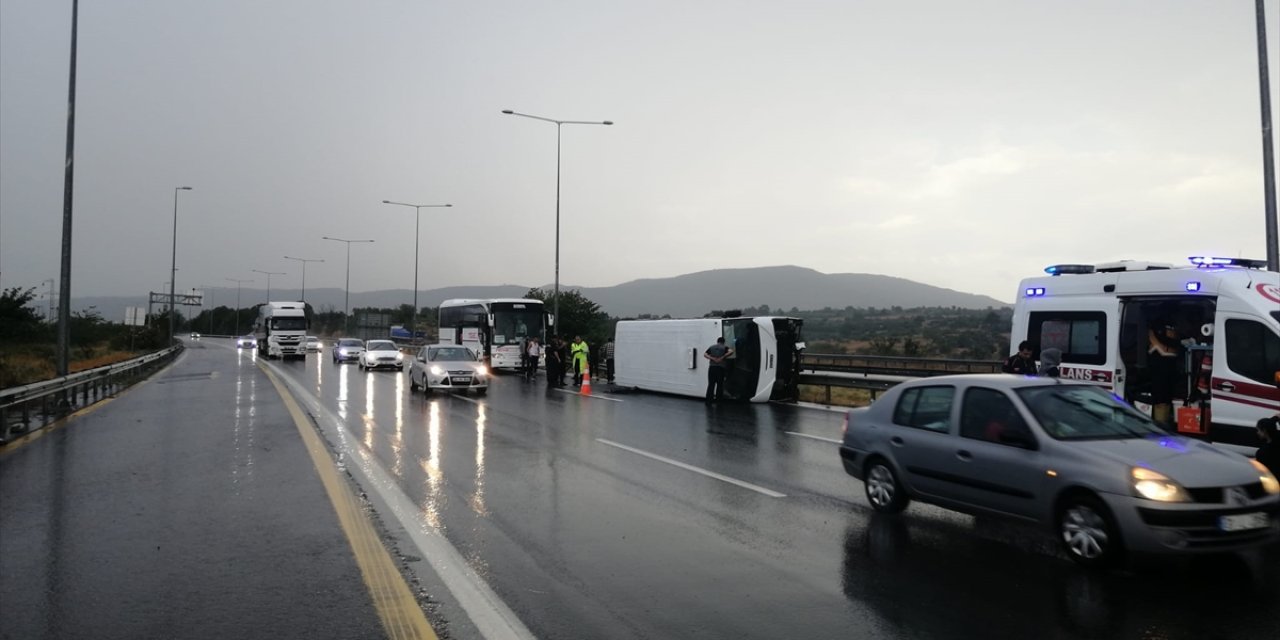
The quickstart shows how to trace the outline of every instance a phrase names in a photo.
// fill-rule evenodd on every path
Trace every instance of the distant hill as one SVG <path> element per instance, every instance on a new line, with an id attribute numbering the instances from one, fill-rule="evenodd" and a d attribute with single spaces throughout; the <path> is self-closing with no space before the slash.
<path id="1" fill-rule="evenodd" d="M 641 314 L 668 315 L 675 317 L 699 316 L 712 310 L 737 309 L 765 304 L 777 310 L 837 308 L 954 306 L 975 309 L 1009 306 L 994 298 L 947 289 L 891 276 L 872 274 L 827 274 L 794 265 L 756 268 L 710 270 L 668 278 L 636 280 L 609 287 L 581 287 L 562 285 L 563 289 L 577 289 L 614 317 L 633 317 Z M 482 285 L 450 287 L 420 291 L 418 299 L 419 306 L 435 306 L 450 298 L 521 297 L 532 285 Z M 89 297 L 73 299 L 73 309 L 82 310 L 92 306 L 108 320 L 120 323 L 126 306 L 146 306 L 146 295 L 134 297 Z M 350 293 L 351 307 L 393 307 L 413 302 L 412 290 L 398 289 Z M 338 288 L 307 288 L 306 299 L 315 309 L 344 309 L 344 291 Z M 235 306 L 236 290 L 219 288 L 204 292 L 206 306 Z M 266 290 L 243 288 L 239 294 L 242 309 L 266 300 Z M 272 287 L 272 300 L 298 300 L 301 293 L 296 289 Z M 187 315 L 198 313 L 200 309 L 191 309 Z"/>

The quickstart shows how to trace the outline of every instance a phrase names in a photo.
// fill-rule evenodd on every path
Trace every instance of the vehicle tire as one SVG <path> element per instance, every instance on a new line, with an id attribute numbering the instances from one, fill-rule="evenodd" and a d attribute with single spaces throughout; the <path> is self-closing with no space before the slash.
<path id="1" fill-rule="evenodd" d="M 1115 521 L 1107 507 L 1095 496 L 1084 493 L 1067 497 L 1061 501 L 1055 516 L 1055 531 L 1063 549 L 1072 560 L 1085 567 L 1098 568 L 1114 566 L 1124 554 L 1123 544 Z"/>
<path id="2" fill-rule="evenodd" d="M 899 481 L 894 471 L 883 458 L 872 458 L 868 463 L 864 479 L 864 488 L 866 496 L 873 509 L 882 513 L 898 513 L 904 510 L 909 502 L 905 489 Z"/>
<path id="3" fill-rule="evenodd" d="M 409 376 L 410 380 L 410 389 L 411 393 L 418 390 L 419 386 L 416 379 L 413 376 L 411 371 Z"/>

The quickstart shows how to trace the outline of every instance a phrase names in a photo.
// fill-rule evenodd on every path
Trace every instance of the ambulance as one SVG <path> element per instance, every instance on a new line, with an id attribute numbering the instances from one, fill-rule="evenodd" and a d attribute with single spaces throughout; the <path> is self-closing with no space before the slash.
<path id="1" fill-rule="evenodd" d="M 1197 256 L 1184 266 L 1128 260 L 1102 264 L 1059 264 L 1044 269 L 1048 275 L 1024 279 L 1019 285 L 1011 334 L 1011 354 L 1024 339 L 1032 343 L 1037 360 L 1042 350 L 1052 347 L 1062 350 L 1061 378 L 1100 384 L 1141 410 L 1151 413 L 1153 381 L 1153 332 L 1172 327 L 1169 337 L 1176 340 L 1177 366 L 1173 396 L 1178 431 L 1228 443 L 1258 446 L 1254 426 L 1259 419 L 1280 413 L 1280 273 L 1263 270 L 1265 261 Z"/>

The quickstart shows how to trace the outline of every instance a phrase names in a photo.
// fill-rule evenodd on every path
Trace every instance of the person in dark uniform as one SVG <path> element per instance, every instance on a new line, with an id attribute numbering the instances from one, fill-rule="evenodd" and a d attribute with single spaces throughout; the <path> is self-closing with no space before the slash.
<path id="1" fill-rule="evenodd" d="M 1280 414 L 1259 420 L 1256 425 L 1259 438 L 1264 442 L 1257 452 L 1255 458 L 1271 471 L 1273 475 L 1280 476 Z"/>
<path id="2" fill-rule="evenodd" d="M 563 365 L 562 352 L 560 342 L 559 336 L 551 338 L 544 352 L 545 365 L 547 370 L 547 387 L 552 388 L 564 386 L 562 378 L 564 368 Z"/>
<path id="3" fill-rule="evenodd" d="M 724 387 L 727 368 L 725 360 L 733 354 L 733 350 L 725 346 L 725 338 L 721 337 L 704 352 L 704 358 L 711 362 L 708 368 L 708 384 L 706 392 L 706 403 L 722 400 L 724 396 Z"/>
<path id="4" fill-rule="evenodd" d="M 1033 350 L 1031 342 L 1024 340 L 1019 344 L 1017 353 L 1013 354 L 1006 360 L 1002 366 L 1002 371 L 1006 373 L 1022 375 L 1036 375 L 1037 369 L 1035 361 L 1032 356 Z"/>
<path id="5" fill-rule="evenodd" d="M 1149 330 L 1148 363 L 1151 379 L 1152 419 L 1160 425 L 1171 430 L 1175 428 L 1173 421 L 1173 400 L 1177 395 L 1179 364 L 1181 353 L 1181 345 L 1174 325 L 1167 321 L 1159 321 Z"/>

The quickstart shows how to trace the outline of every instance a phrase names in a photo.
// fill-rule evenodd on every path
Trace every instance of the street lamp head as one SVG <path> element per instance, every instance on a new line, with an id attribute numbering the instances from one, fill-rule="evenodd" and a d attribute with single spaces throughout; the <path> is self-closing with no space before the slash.
<path id="1" fill-rule="evenodd" d="M 392 204 L 392 202 L 388 200 L 382 200 L 382 203 L 387 204 Z"/>
<path id="2" fill-rule="evenodd" d="M 505 114 L 510 115 L 514 114 L 513 110 L 502 110 L 502 113 Z"/>
<path id="3" fill-rule="evenodd" d="M 451 207 L 454 205 L 450 204 L 445 204 L 444 207 Z"/>
<path id="4" fill-rule="evenodd" d="M 193 190 L 193 188 L 189 186 L 184 186 L 180 187 L 177 187 L 178 190 Z"/>
<path id="5" fill-rule="evenodd" d="M 605 125 L 612 125 L 615 123 L 611 121 L 603 121 L 602 124 Z"/>

